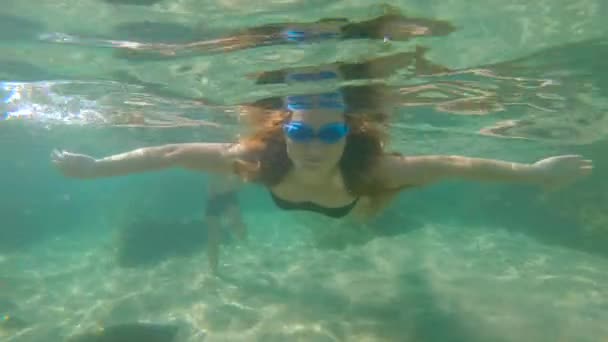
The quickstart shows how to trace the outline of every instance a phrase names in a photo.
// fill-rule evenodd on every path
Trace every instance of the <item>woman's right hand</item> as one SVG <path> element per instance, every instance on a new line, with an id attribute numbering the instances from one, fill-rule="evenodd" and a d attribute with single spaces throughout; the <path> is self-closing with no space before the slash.
<path id="1" fill-rule="evenodd" d="M 64 176 L 74 178 L 92 178 L 94 171 L 96 162 L 94 158 L 87 155 L 71 153 L 66 151 L 53 150 L 51 157 L 53 163 Z"/>
<path id="2" fill-rule="evenodd" d="M 533 164 L 533 168 L 537 171 L 539 177 L 538 181 L 547 189 L 559 189 L 583 177 L 589 176 L 592 172 L 593 166 L 593 161 L 584 159 L 579 155 L 561 155 L 543 159 Z"/>

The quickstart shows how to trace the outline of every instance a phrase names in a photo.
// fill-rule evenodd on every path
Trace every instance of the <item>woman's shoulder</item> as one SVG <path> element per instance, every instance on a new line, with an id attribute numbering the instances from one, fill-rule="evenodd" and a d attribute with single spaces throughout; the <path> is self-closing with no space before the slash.
<path id="1" fill-rule="evenodd" d="M 254 155 L 254 151 L 250 148 L 243 144 L 239 142 L 233 143 L 226 143 L 226 147 L 225 152 L 226 156 L 233 159 L 248 159 Z"/>
<path id="2" fill-rule="evenodd" d="M 405 157 L 403 154 L 396 152 L 386 152 L 381 155 L 377 158 L 376 162 L 372 170 L 376 174 L 381 175 L 385 175 L 388 173 L 392 173 L 395 169 Z"/>
<path id="3" fill-rule="evenodd" d="M 255 168 L 259 167 L 260 162 L 262 158 L 260 149 L 254 147 L 247 144 L 237 142 L 230 145 L 226 150 L 225 155 L 228 159 L 237 164 L 242 165 L 249 165 L 249 167 L 255 166 Z"/>
<path id="4" fill-rule="evenodd" d="M 367 179 L 373 183 L 375 188 L 390 191 L 401 187 L 402 186 L 399 175 L 401 171 L 403 160 L 406 157 L 401 154 L 394 152 L 389 152 L 378 156 L 375 162 L 369 169 Z"/>

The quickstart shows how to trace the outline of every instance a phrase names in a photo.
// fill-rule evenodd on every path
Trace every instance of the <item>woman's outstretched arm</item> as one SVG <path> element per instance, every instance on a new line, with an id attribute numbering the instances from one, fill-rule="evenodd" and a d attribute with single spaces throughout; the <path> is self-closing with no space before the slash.
<path id="1" fill-rule="evenodd" d="M 67 177 L 87 179 L 119 176 L 171 168 L 181 168 L 214 173 L 232 173 L 233 169 L 232 165 L 240 150 L 239 145 L 227 143 L 187 143 L 183 144 L 173 144 L 142 148 L 119 154 L 113 155 L 98 159 L 82 154 L 77 154 L 65 151 L 53 151 L 51 158 L 56 167 Z"/>
<path id="2" fill-rule="evenodd" d="M 433 155 L 408 157 L 400 156 L 388 156 L 383 160 L 380 170 L 391 187 L 416 186 L 425 185 L 448 179 L 461 179 L 479 181 L 525 183 L 541 185 L 547 187 L 558 187 L 566 185 L 590 174 L 593 166 L 591 160 L 586 160 L 578 155 L 566 155 L 550 157 L 530 164 L 490 159 L 475 158 L 460 156 L 450 156 Z"/>

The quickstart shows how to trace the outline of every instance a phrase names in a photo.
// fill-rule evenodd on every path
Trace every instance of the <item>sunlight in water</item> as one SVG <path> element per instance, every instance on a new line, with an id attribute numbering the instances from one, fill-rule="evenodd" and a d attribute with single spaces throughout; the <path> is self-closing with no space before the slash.
<path id="1" fill-rule="evenodd" d="M 5 0 L 0 13 L 0 121 L 0 340 L 5 341 L 414 341 L 595 341 L 607 339 L 608 184 L 604 181 L 608 124 L 607 27 L 602 19 L 602 0 L 485 1 L 473 4 L 460 1 L 394 1 L 389 4 L 363 0 L 334 2 L 311 0 L 105 0 L 24 2 Z M 593 177 L 559 190 L 528 165 L 508 164 L 547 189 L 458 182 L 421 188 L 412 178 L 434 178 L 435 168 L 415 169 L 406 157 L 384 187 L 376 189 L 366 169 L 371 153 L 366 148 L 414 155 L 460 155 L 532 163 L 548 156 L 579 154 L 596 162 Z M 169 144 L 170 150 L 136 152 L 156 171 L 179 160 L 179 152 L 197 156 L 179 167 L 227 169 L 225 155 L 212 162 L 190 150 L 175 149 L 175 143 L 233 143 L 239 138 L 257 149 L 256 155 L 230 159 L 231 171 L 272 185 L 272 194 L 255 183 L 236 190 L 236 180 L 177 169 L 96 181 L 62 178 L 58 164 L 85 178 L 119 171 L 100 158 L 144 147 Z M 298 151 L 310 165 L 324 164 L 319 149 L 298 150 L 307 138 L 319 140 L 319 147 L 360 144 L 336 157 L 332 169 L 341 171 L 318 184 L 291 172 Z M 312 125 L 282 125 L 310 109 L 324 114 Z M 340 215 L 366 206 L 374 216 L 365 222 Z M 391 136 L 373 146 L 366 141 L 377 130 Z M 556 170 L 563 173 L 589 171 L 590 163 Z M 487 165 L 475 179 L 497 171 Z M 299 187 L 282 187 L 287 178 Z"/>

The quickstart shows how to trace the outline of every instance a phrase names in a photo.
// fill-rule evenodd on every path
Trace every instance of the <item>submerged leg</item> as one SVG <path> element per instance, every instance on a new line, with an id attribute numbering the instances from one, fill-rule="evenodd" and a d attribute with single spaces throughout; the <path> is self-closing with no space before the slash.
<path id="1" fill-rule="evenodd" d="M 221 217 L 227 218 L 228 230 L 240 239 L 244 239 L 246 235 L 245 225 L 242 220 L 237 193 L 237 188 L 240 183 L 231 178 L 223 177 L 216 177 L 210 180 L 208 200 L 206 204 L 205 217 L 208 233 L 208 257 L 210 269 L 213 273 L 217 273 L 219 259 L 220 245 L 224 236 Z"/>

